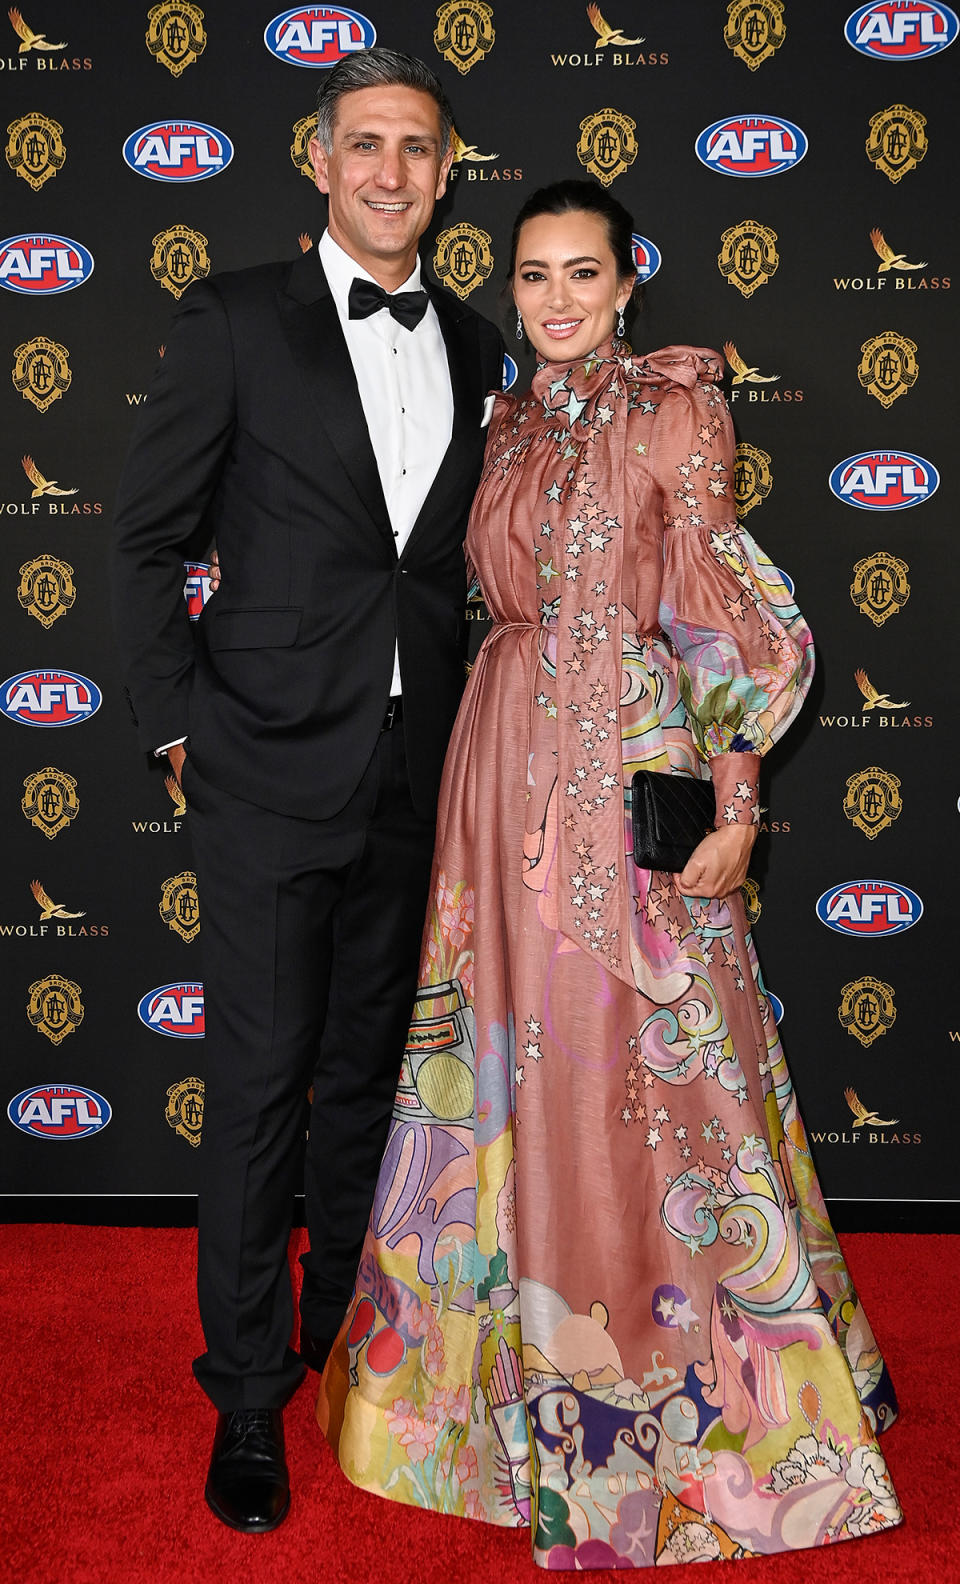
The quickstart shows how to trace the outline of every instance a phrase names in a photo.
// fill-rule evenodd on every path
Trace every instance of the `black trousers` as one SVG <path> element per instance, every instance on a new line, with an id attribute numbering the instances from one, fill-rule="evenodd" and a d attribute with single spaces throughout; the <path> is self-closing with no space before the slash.
<path id="1" fill-rule="evenodd" d="M 287 1254 L 295 1193 L 304 1185 L 310 1252 L 303 1257 L 302 1325 L 315 1336 L 334 1336 L 349 1302 L 386 1137 L 414 995 L 433 841 L 433 824 L 414 813 L 410 797 L 401 726 L 382 733 L 360 785 L 346 807 L 329 821 L 295 819 L 259 808 L 210 785 L 187 760 L 184 776 L 200 900 L 206 1037 L 204 1051 L 205 1097 L 199 1225 L 198 1294 L 207 1351 L 194 1362 L 195 1376 L 219 1410 L 282 1406 L 303 1376 L 301 1361 L 290 1345 L 293 1316 Z"/>

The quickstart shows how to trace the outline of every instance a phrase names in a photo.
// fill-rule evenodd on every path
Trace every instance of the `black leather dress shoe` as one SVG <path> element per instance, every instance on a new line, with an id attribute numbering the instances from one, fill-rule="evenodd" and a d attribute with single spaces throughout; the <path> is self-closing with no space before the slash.
<path id="1" fill-rule="evenodd" d="M 253 1533 L 273 1530 L 284 1520 L 290 1505 L 289 1478 L 285 1460 L 282 1409 L 242 1409 L 219 1414 L 205 1492 L 206 1501 L 218 1518 L 232 1529 Z"/>
<path id="2" fill-rule="evenodd" d="M 301 1327 L 299 1347 L 300 1357 L 309 1368 L 321 1373 L 336 1338 L 326 1338 L 313 1335 Z"/>

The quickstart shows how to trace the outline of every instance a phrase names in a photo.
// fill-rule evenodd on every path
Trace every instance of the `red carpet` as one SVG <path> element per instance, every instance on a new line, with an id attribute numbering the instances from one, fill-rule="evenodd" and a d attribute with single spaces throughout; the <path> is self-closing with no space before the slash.
<path id="1" fill-rule="evenodd" d="M 0 1552 L 3 1576 L 39 1584 L 233 1584 L 441 1584 L 520 1584 L 548 1578 L 530 1559 L 528 1535 L 413 1511 L 358 1492 L 343 1479 L 313 1421 L 313 1376 L 300 1391 L 286 1414 L 289 1462 L 294 1490 L 292 1513 L 280 1530 L 265 1536 L 238 1536 L 216 1522 L 201 1498 L 214 1414 L 190 1374 L 189 1361 L 201 1344 L 193 1296 L 194 1233 L 181 1230 L 0 1226 L 2 1385 Z M 902 1418 L 883 1441 L 907 1520 L 893 1535 L 739 1565 L 732 1577 L 743 1584 L 847 1584 L 878 1579 L 885 1584 L 947 1584 L 960 1578 L 957 1502 L 960 1491 L 960 1456 L 948 1406 L 957 1389 L 960 1324 L 960 1238 L 850 1234 L 842 1243 L 900 1393 Z M 673 1584 L 704 1584 L 710 1573 L 698 1566 L 674 1570 Z M 598 1584 L 623 1575 L 595 1573 Z"/>

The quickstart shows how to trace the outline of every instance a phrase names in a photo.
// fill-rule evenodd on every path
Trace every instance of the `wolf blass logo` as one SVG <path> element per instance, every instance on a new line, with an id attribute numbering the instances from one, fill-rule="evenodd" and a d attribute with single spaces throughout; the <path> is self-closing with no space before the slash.
<path id="1" fill-rule="evenodd" d="M 185 797 L 173 774 L 167 774 L 164 784 L 174 807 L 172 818 L 158 819 L 135 819 L 131 821 L 131 828 L 135 834 L 177 834 L 181 830 L 186 807 Z"/>
<path id="2" fill-rule="evenodd" d="M 946 275 L 927 277 L 923 275 L 914 276 L 913 272 L 927 270 L 927 260 L 911 261 L 906 252 L 900 252 L 889 244 L 883 231 L 875 226 L 869 233 L 871 243 L 880 261 L 874 276 L 833 277 L 836 291 L 884 290 L 892 283 L 893 290 L 950 290 L 952 277 Z"/>
<path id="3" fill-rule="evenodd" d="M 880 728 L 929 728 L 934 726 L 934 717 L 929 714 L 907 715 L 899 712 L 908 708 L 909 700 L 891 697 L 889 692 L 876 688 L 865 671 L 859 668 L 853 675 L 864 700 L 863 712 L 859 714 L 831 715 L 819 715 L 821 727 L 833 727 L 859 729 L 875 724 Z M 867 713 L 875 710 L 883 712 L 876 715 Z"/>
<path id="4" fill-rule="evenodd" d="M 594 68 L 609 64 L 615 67 L 628 66 L 653 66 L 669 64 L 669 52 L 641 48 L 649 42 L 644 35 L 633 36 L 633 29 L 629 24 L 611 25 L 607 22 L 597 3 L 586 5 L 587 19 L 595 34 L 593 49 L 559 53 L 551 52 L 551 61 L 554 67 L 575 67 Z M 627 0 L 606 0 L 609 12 L 621 21 Z"/>
<path id="5" fill-rule="evenodd" d="M 68 40 L 49 41 L 44 31 L 36 30 L 27 23 L 19 9 L 11 7 L 8 11 L 9 23 L 20 42 L 15 55 L 0 56 L 0 72 L 5 71 L 13 72 L 29 70 L 31 61 L 35 70 L 49 72 L 91 70 L 94 64 L 90 57 L 68 56 L 62 53 L 68 49 Z M 44 26 L 41 19 L 40 30 Z"/>
<path id="6" fill-rule="evenodd" d="M 106 938 L 109 934 L 109 924 L 78 921 L 87 919 L 86 910 L 72 910 L 65 904 L 54 901 L 48 894 L 40 880 L 33 880 L 29 888 L 40 911 L 39 918 L 30 922 L 0 923 L 0 938 Z"/>
<path id="7" fill-rule="evenodd" d="M 848 1086 L 844 1091 L 844 1098 L 853 1116 L 853 1122 L 850 1132 L 838 1130 L 810 1130 L 810 1139 L 816 1144 L 856 1145 L 861 1143 L 874 1144 L 919 1144 L 923 1142 L 921 1133 L 913 1131 L 889 1131 L 899 1126 L 899 1119 L 885 1119 L 880 1117 L 878 1112 L 863 1104 L 855 1090 Z"/>
<path id="8" fill-rule="evenodd" d="M 103 514 L 103 506 L 101 501 L 75 501 L 68 498 L 78 494 L 78 487 L 71 485 L 62 485 L 57 478 L 47 478 L 41 471 L 31 455 L 23 455 L 21 465 L 31 488 L 29 501 L 0 501 L 0 516 L 72 515 L 97 516 Z"/>

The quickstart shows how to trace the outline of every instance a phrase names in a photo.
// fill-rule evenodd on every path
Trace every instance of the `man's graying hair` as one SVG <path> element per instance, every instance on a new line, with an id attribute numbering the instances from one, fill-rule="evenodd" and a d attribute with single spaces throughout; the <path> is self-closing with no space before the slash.
<path id="1" fill-rule="evenodd" d="M 439 79 L 424 63 L 417 58 L 375 45 L 371 49 L 346 56 L 329 72 L 318 94 L 317 137 L 328 154 L 333 151 L 333 131 L 339 103 L 342 97 L 351 92 L 374 87 L 406 87 L 428 94 L 436 102 L 441 124 L 442 155 L 450 146 L 453 123 L 453 112 Z"/>

